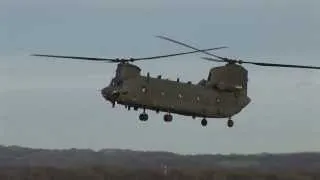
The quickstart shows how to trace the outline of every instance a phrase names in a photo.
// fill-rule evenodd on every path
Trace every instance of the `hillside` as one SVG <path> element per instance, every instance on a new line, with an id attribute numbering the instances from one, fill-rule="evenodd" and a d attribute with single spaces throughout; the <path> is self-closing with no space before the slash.
<path id="1" fill-rule="evenodd" d="M 169 168 L 182 168 L 205 169 L 211 168 L 230 169 L 251 169 L 262 171 L 281 171 L 285 170 L 296 171 L 316 171 L 320 172 L 320 153 L 305 153 L 283 154 L 267 154 L 245 155 L 181 155 L 168 152 L 149 152 L 114 149 L 103 149 L 99 151 L 95 151 L 88 149 L 75 149 L 57 150 L 37 149 L 15 146 L 0 146 L 0 167 L 48 167 L 59 168 L 74 167 L 78 168 L 92 166 L 108 166 L 121 167 L 130 169 L 143 168 L 153 168 L 158 169 L 165 165 Z"/>

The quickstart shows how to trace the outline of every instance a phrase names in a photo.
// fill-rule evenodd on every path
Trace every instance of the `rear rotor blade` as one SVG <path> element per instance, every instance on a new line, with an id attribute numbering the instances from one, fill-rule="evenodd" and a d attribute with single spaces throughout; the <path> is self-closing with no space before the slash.
<path id="1" fill-rule="evenodd" d="M 161 39 L 163 39 L 174 43 L 179 44 L 186 47 L 190 48 L 203 53 L 208 55 L 213 56 L 222 60 L 218 61 L 220 60 L 216 60 L 216 61 L 223 62 L 228 62 L 230 61 L 226 58 L 215 55 L 202 50 L 196 48 L 184 43 L 180 42 L 176 40 L 174 40 L 170 38 L 163 36 L 159 36 L 161 35 L 157 36 L 155 36 Z"/>
<path id="2" fill-rule="evenodd" d="M 242 62 L 245 63 L 252 64 L 260 66 L 264 66 L 277 67 L 281 67 L 296 68 L 314 69 L 320 69 L 320 67 L 314 66 L 308 66 L 300 65 L 286 64 L 282 64 L 270 63 L 254 62 Z"/>
<path id="3" fill-rule="evenodd" d="M 275 67 L 280 67 L 297 68 L 314 69 L 320 69 L 320 67 L 314 66 L 295 65 L 293 64 L 285 64 L 271 63 L 255 62 L 246 61 L 238 60 L 237 63 L 242 64 L 251 64 L 260 66 Z M 204 59 L 212 61 L 216 61 L 217 60 L 212 58 L 206 57 L 201 57 Z"/>
<path id="4" fill-rule="evenodd" d="M 202 58 L 207 60 L 219 62 L 237 63 L 242 64 L 246 63 L 247 64 L 251 64 L 260 66 L 279 67 L 297 68 L 314 69 L 320 69 L 320 67 L 312 66 L 297 65 L 287 64 L 268 63 L 258 62 L 254 62 L 239 60 L 231 59 L 223 57 L 218 56 L 214 54 L 206 52 L 207 51 L 202 51 L 196 48 L 186 44 L 170 38 L 163 36 L 155 36 L 162 39 L 167 40 L 174 43 L 179 44 L 183 46 L 188 47 L 192 49 L 197 50 L 204 53 L 205 54 L 212 56 L 219 59 L 217 59 L 205 57 Z"/>
<path id="5" fill-rule="evenodd" d="M 195 53 L 200 52 L 204 52 L 213 50 L 217 50 L 225 48 L 227 48 L 226 46 L 223 46 L 214 48 L 206 49 L 198 50 L 186 52 L 172 54 L 164 55 L 150 57 L 140 58 L 133 58 L 132 60 L 136 61 L 137 60 L 142 60 L 155 59 L 169 57 L 177 56 L 182 55 Z"/>

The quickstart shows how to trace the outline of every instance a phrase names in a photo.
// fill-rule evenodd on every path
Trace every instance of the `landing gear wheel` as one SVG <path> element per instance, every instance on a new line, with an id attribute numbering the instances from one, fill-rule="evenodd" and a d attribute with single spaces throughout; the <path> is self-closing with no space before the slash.
<path id="1" fill-rule="evenodd" d="M 204 127 L 207 126 L 207 121 L 204 117 L 201 121 L 201 125 Z"/>
<path id="2" fill-rule="evenodd" d="M 142 121 L 147 121 L 148 119 L 148 114 L 144 113 L 141 113 L 139 116 L 139 120 Z"/>
<path id="3" fill-rule="evenodd" d="M 232 128 L 234 124 L 233 120 L 229 119 L 227 122 L 227 126 L 231 128 L 231 126 Z"/>
<path id="4" fill-rule="evenodd" d="M 167 122 L 171 122 L 173 118 L 171 114 L 168 113 L 164 115 L 164 121 Z"/>

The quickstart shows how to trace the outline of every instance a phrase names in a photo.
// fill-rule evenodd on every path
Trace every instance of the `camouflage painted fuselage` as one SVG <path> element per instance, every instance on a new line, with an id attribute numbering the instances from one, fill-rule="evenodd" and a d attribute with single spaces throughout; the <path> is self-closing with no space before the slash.
<path id="1" fill-rule="evenodd" d="M 126 63 L 122 64 L 118 64 L 116 75 L 108 86 L 102 90 L 102 94 L 106 100 L 127 106 L 147 109 L 172 113 L 189 116 L 213 118 L 223 118 L 230 117 L 238 113 L 250 103 L 250 99 L 247 95 L 247 71 L 241 66 L 233 64 L 229 64 L 225 66 L 216 67 L 211 69 L 207 80 L 202 80 L 197 84 L 193 84 L 189 82 L 182 82 L 165 79 L 161 79 L 161 77 L 140 76 L 141 69 L 134 65 Z"/>

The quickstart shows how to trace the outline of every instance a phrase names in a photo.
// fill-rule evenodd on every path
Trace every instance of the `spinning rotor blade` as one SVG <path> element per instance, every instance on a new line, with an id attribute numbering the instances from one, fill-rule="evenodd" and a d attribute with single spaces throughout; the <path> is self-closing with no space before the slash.
<path id="1" fill-rule="evenodd" d="M 320 67 L 312 66 L 296 65 L 288 64 L 284 64 L 270 63 L 254 62 L 243 61 L 239 60 L 240 61 L 236 61 L 240 64 L 244 63 L 249 64 L 251 64 L 261 66 L 279 67 L 284 67 L 295 68 L 299 68 L 316 69 L 320 69 Z M 214 59 L 206 57 L 202 57 L 204 59 L 209 60 L 211 61 L 216 59 Z"/>
<path id="2" fill-rule="evenodd" d="M 203 53 L 208 55 L 213 56 L 217 58 L 220 58 L 218 59 L 210 59 L 218 62 L 229 62 L 227 58 L 225 58 L 209 53 L 203 50 L 201 50 L 186 44 L 172 39 L 164 36 L 156 36 L 156 37 L 166 40 L 170 41 L 174 43 L 179 44 L 186 47 L 190 48 Z"/>
<path id="3" fill-rule="evenodd" d="M 157 59 L 160 58 L 170 57 L 182 55 L 195 53 L 204 51 L 204 52 L 213 50 L 217 50 L 225 48 L 227 48 L 226 46 L 222 46 L 220 47 L 212 48 L 208 49 L 198 50 L 186 52 L 172 54 L 164 55 L 155 56 L 151 57 L 141 58 L 133 58 L 134 61 L 139 60 Z"/>
<path id="4" fill-rule="evenodd" d="M 171 39 L 167 37 L 161 36 L 156 36 L 156 37 L 170 41 L 183 46 L 188 47 L 195 50 L 202 52 L 205 54 L 215 57 L 215 58 L 204 57 L 202 58 L 210 61 L 223 62 L 233 63 L 246 64 L 251 64 L 260 66 L 279 67 L 297 68 L 316 69 L 320 69 L 320 67 L 314 66 L 295 65 L 291 64 L 282 64 L 272 63 L 254 62 L 246 61 L 231 59 L 223 57 L 218 56 L 207 52 L 205 51 L 200 50 L 196 48 L 181 42 Z M 217 58 L 219 59 L 214 59 Z"/>
<path id="5" fill-rule="evenodd" d="M 182 55 L 195 53 L 200 52 L 204 52 L 212 50 L 216 50 L 220 49 L 227 48 L 226 46 L 222 46 L 220 47 L 212 48 L 208 49 L 198 50 L 186 52 L 178 53 L 163 55 L 149 57 L 141 58 L 131 58 L 127 59 L 113 58 L 115 59 L 109 58 L 100 58 L 88 57 L 70 56 L 51 55 L 43 54 L 32 54 L 32 56 L 48 57 L 59 58 L 78 59 L 82 60 L 99 61 L 110 62 L 114 63 L 130 61 L 132 62 L 140 60 L 146 60 L 163 58 L 177 56 Z"/>
<path id="6" fill-rule="evenodd" d="M 71 56 L 66 56 L 54 55 L 38 54 L 33 54 L 30 56 L 46 57 L 61 58 L 76 59 L 85 60 L 98 61 L 117 62 L 117 59 L 100 58 L 87 57 Z"/>

